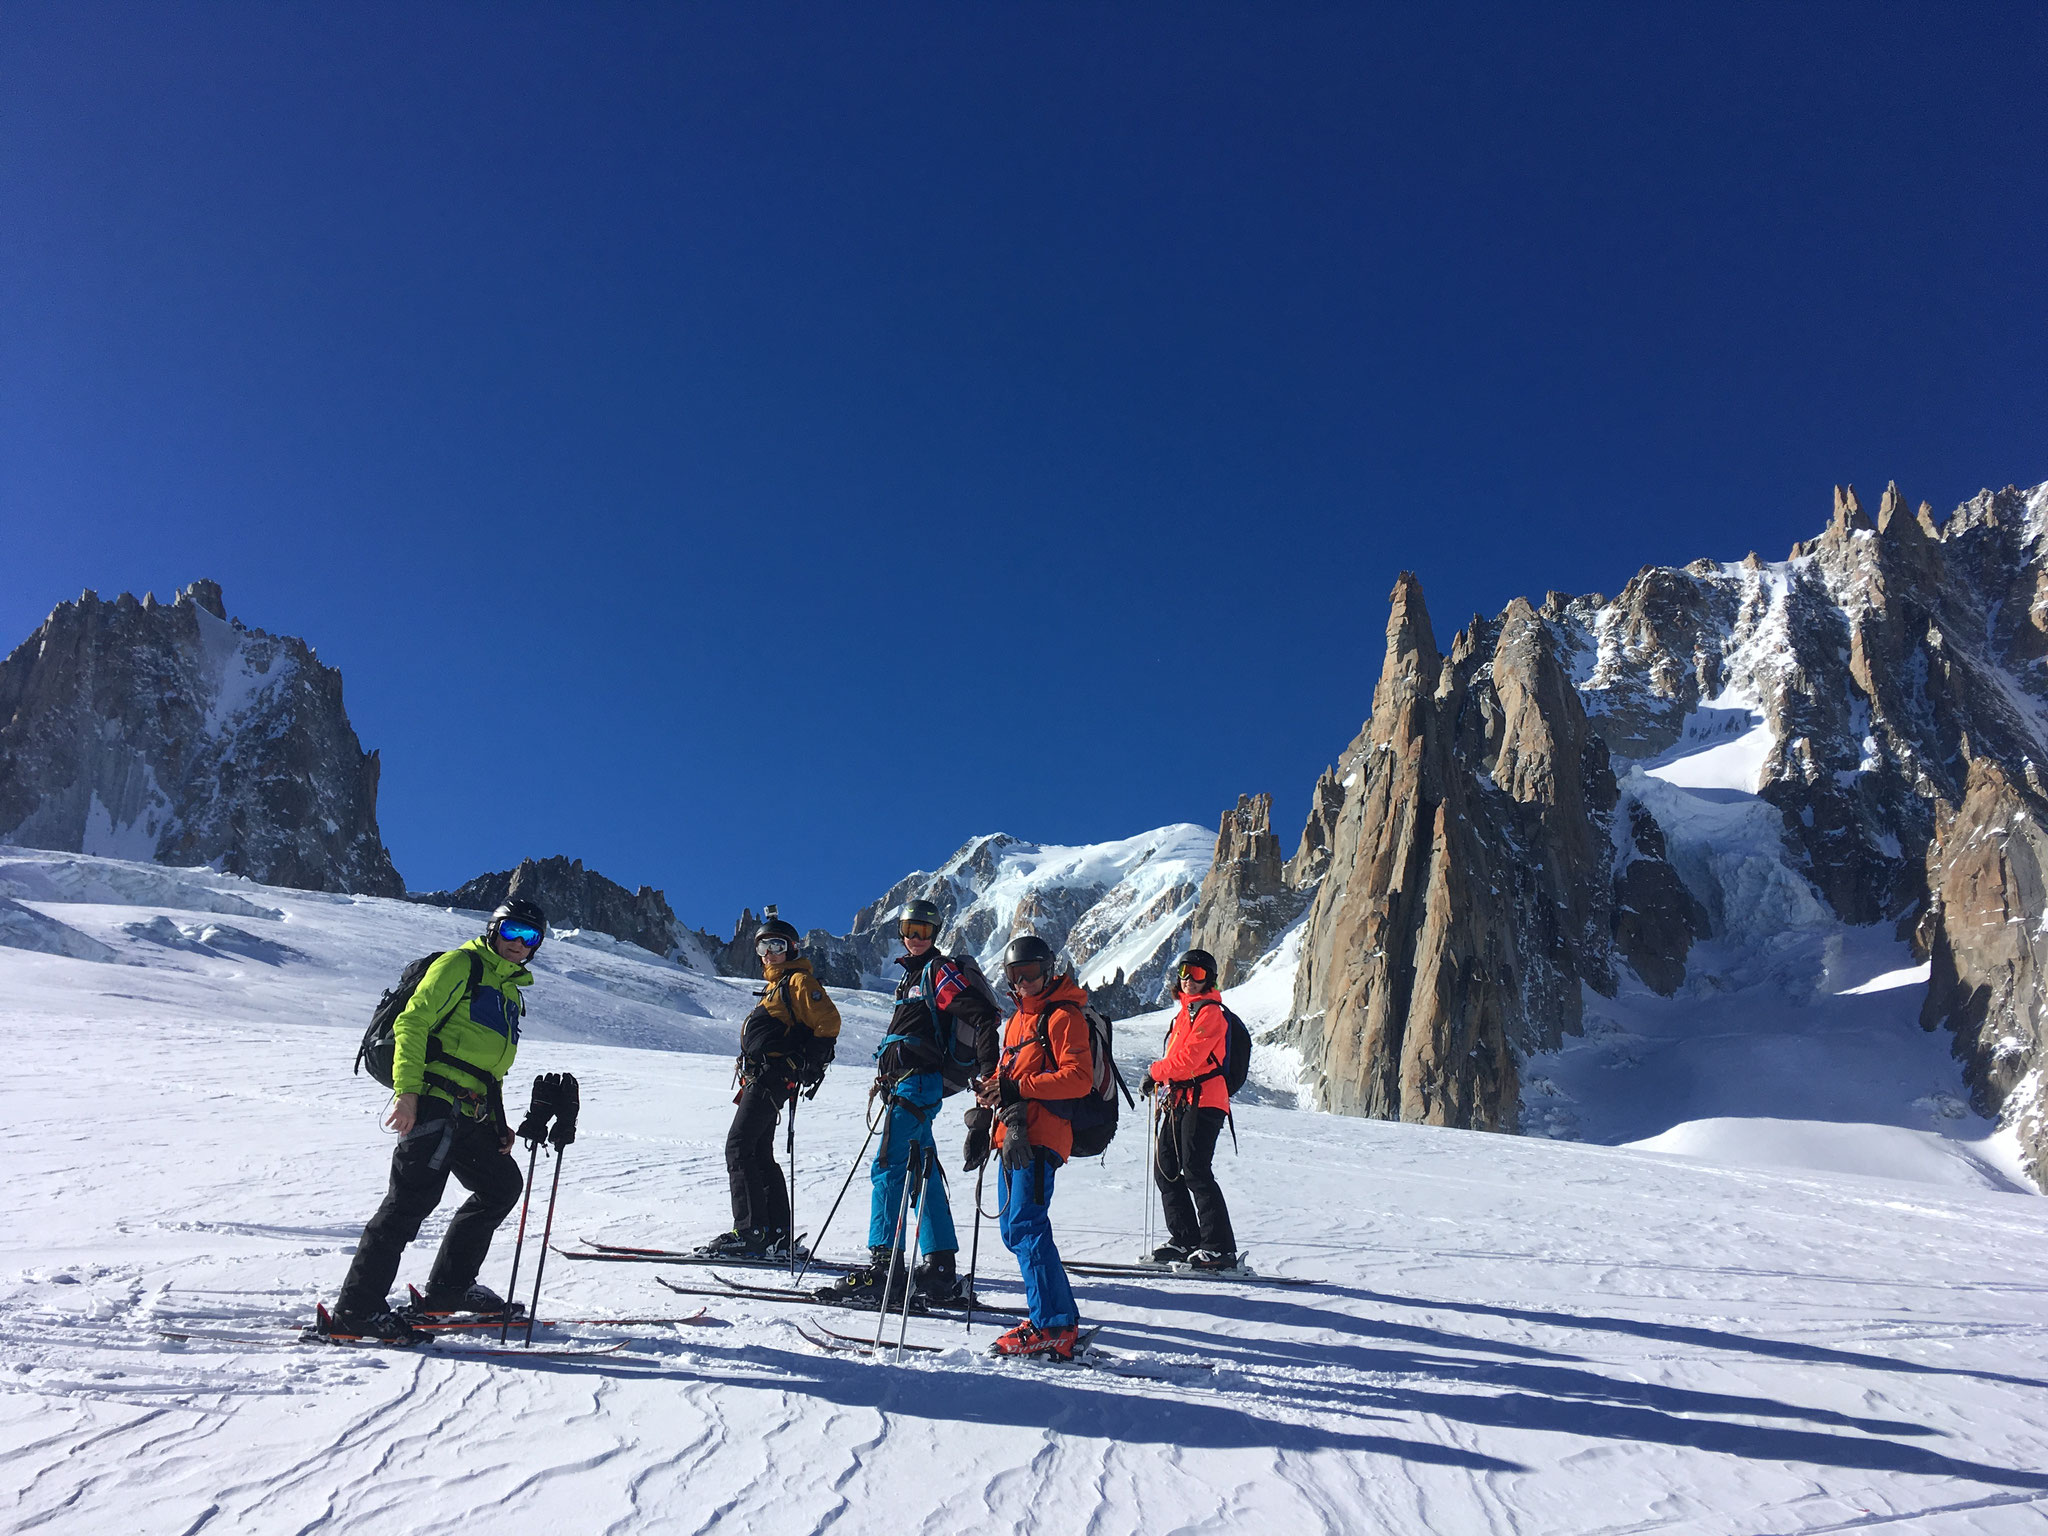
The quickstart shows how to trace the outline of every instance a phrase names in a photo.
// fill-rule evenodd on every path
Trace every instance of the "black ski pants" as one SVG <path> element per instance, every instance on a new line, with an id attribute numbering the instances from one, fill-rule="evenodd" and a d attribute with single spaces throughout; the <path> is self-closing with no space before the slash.
<path id="1" fill-rule="evenodd" d="M 781 1108 L 788 1099 L 791 1085 L 785 1077 L 773 1072 L 746 1081 L 736 1101 L 736 1112 L 725 1144 L 734 1228 L 743 1232 L 755 1227 L 787 1232 L 790 1222 L 790 1208 L 785 1178 L 774 1157 L 774 1142 Z"/>
<path id="2" fill-rule="evenodd" d="M 1236 1252 L 1236 1242 L 1227 1207 L 1212 1170 L 1218 1140 L 1226 1123 L 1226 1112 L 1211 1108 L 1167 1104 L 1160 1118 L 1154 1173 L 1172 1243 L 1184 1248 Z"/>
<path id="3" fill-rule="evenodd" d="M 386 1306 L 404 1248 L 416 1238 L 425 1218 L 441 1203 L 451 1173 L 470 1194 L 450 1222 L 428 1280 L 430 1292 L 461 1293 L 476 1281 L 495 1231 L 522 1195 L 523 1179 L 516 1160 L 501 1148 L 501 1133 L 492 1119 L 474 1120 L 459 1115 L 444 1101 L 423 1095 L 418 1101 L 420 1118 L 393 1150 L 389 1185 L 383 1201 L 367 1224 L 338 1299 L 339 1310 L 354 1313 L 372 1312 Z"/>

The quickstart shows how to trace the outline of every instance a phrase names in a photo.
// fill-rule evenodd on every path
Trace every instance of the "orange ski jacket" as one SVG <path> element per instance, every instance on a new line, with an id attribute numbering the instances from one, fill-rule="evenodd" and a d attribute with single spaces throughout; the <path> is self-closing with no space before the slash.
<path id="1" fill-rule="evenodd" d="M 1034 998 L 1017 998 L 1018 1010 L 1006 1023 L 998 1075 L 1005 1085 L 1004 1101 L 1019 1097 L 1026 1101 L 1026 1135 L 1033 1146 L 1044 1149 L 1064 1161 L 1071 1155 L 1073 1140 L 1072 1124 L 1041 1101 L 1077 1098 L 1094 1087 L 1094 1066 L 1087 1025 L 1083 1012 L 1088 997 L 1071 977 L 1060 977 L 1050 989 Z M 1050 1053 L 1039 1042 L 1039 1018 L 1045 1016 Z M 994 1145 L 1000 1149 L 1005 1138 L 1005 1126 L 996 1123 Z"/>

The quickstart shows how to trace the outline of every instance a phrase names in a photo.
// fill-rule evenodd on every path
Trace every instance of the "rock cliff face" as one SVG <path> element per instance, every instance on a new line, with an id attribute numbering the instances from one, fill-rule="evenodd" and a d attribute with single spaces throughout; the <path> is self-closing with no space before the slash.
<path id="1" fill-rule="evenodd" d="M 633 892 L 575 860 L 559 856 L 539 860 L 525 859 L 513 870 L 482 874 L 453 891 L 411 894 L 408 899 L 422 904 L 488 912 L 515 895 L 533 900 L 547 913 L 551 927 L 599 931 L 666 957 L 677 954 L 680 926 L 663 893 L 645 885 Z"/>
<path id="2" fill-rule="evenodd" d="M 165 604 L 124 594 L 109 603 L 90 592 L 55 609 L 41 628 L 0 664 L 0 843 L 184 865 L 210 864 L 265 883 L 297 888 L 397 896 L 404 890 L 376 827 L 379 757 L 363 750 L 343 708 L 342 679 L 300 640 L 253 630 L 227 618 L 219 586 L 201 580 Z"/>
<path id="3" fill-rule="evenodd" d="M 1236 806 L 1223 814 L 1209 871 L 1202 881 L 1195 909 L 1191 945 L 1215 954 L 1224 985 L 1236 985 L 1247 969 L 1300 913 L 1309 898 L 1288 881 L 1278 839 L 1271 830 L 1271 795 L 1241 795 Z"/>
<path id="4" fill-rule="evenodd" d="M 1951 1030 L 1984 1109 L 2003 1112 L 2044 1165 L 2042 985 L 2033 929 L 2043 918 L 2039 829 L 2048 794 L 2048 487 L 1980 494 L 1942 525 L 1889 488 L 1873 522 L 1851 488 L 1837 491 L 1831 524 L 1784 560 L 1647 568 L 1617 598 L 1548 596 L 1540 609 L 1518 600 L 1493 621 L 1475 618 L 1441 657 L 1413 576 L 1396 586 L 1384 669 L 1365 730 L 1321 781 L 1289 876 L 1322 873 L 1297 974 L 1295 1023 L 1329 1106 L 1359 1113 L 1508 1129 L 1516 1123 L 1516 1060 L 1578 1028 L 1580 984 L 1609 995 L 1627 972 L 1661 994 L 1680 987 L 1696 939 L 1757 937 L 1806 910 L 1911 929 L 1934 965 L 1924 1022 Z M 1778 829 L 1769 863 L 1718 856 L 1698 834 L 1674 846 L 1662 817 L 1690 818 L 1705 805 L 1723 819 L 1754 814 Z"/>

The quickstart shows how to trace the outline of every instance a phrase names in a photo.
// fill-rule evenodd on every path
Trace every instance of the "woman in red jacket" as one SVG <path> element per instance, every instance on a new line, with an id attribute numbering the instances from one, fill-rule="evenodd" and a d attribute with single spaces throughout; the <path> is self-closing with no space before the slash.
<path id="1" fill-rule="evenodd" d="M 993 1135 L 1000 1154 L 1001 1236 L 1020 1266 L 1030 1316 L 996 1340 L 993 1351 L 1003 1355 L 1042 1355 L 1072 1360 L 1078 1340 L 1078 1308 L 1052 1233 L 1048 1210 L 1056 1170 L 1072 1152 L 1073 1127 L 1050 1103 L 1084 1096 L 1094 1087 L 1094 1067 L 1084 1009 L 1088 998 L 1071 977 L 1058 975 L 1055 954 L 1041 938 L 1027 934 L 1010 942 L 1004 968 L 1018 1009 L 1007 1023 L 996 1076 L 976 1083 L 977 1104 L 999 1112 Z"/>
<path id="2" fill-rule="evenodd" d="M 1155 1179 L 1163 1205 L 1170 1240 L 1152 1254 L 1157 1262 L 1186 1262 L 1199 1269 L 1233 1269 L 1239 1262 L 1228 1210 L 1212 1170 L 1215 1150 L 1229 1113 L 1230 1101 L 1223 1070 L 1228 1048 L 1228 1026 L 1218 990 L 1218 969 L 1211 953 L 1192 948 L 1179 959 L 1173 972 L 1180 1008 L 1166 1036 L 1163 1056 L 1150 1066 L 1142 1090 L 1164 1092 L 1155 1159 Z"/>

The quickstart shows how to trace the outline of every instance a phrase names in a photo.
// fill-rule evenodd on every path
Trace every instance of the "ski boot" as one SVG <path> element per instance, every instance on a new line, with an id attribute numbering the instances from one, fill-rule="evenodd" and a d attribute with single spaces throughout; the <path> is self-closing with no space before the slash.
<path id="1" fill-rule="evenodd" d="M 332 1314 L 323 1304 L 317 1308 L 315 1324 L 301 1334 L 302 1341 L 341 1344 L 370 1343 L 410 1348 L 423 1342 L 429 1337 L 417 1329 L 399 1313 L 386 1306 L 355 1312 L 336 1309 Z"/>
<path id="2" fill-rule="evenodd" d="M 895 1302 L 901 1302 L 904 1279 L 893 1246 L 870 1247 L 869 1264 L 849 1271 L 829 1285 L 819 1288 L 815 1293 L 820 1299 L 845 1304 L 876 1306 L 880 1304 L 893 1264 L 899 1266 L 895 1286 L 891 1288 Z"/>
<path id="3" fill-rule="evenodd" d="M 1199 1249 L 1187 1255 L 1187 1264 L 1191 1270 L 1207 1272 L 1233 1272 L 1239 1270 L 1241 1265 L 1240 1256 L 1235 1251 L 1223 1250 Z"/>
<path id="4" fill-rule="evenodd" d="M 1182 1263 L 1188 1261 L 1193 1251 L 1192 1246 L 1170 1241 L 1153 1250 L 1150 1256 L 1150 1262 L 1164 1264 Z"/>
<path id="5" fill-rule="evenodd" d="M 964 1297 L 964 1286 L 956 1271 L 954 1251 L 942 1251 L 929 1254 L 917 1265 L 912 1277 L 915 1295 L 927 1304 L 943 1306 L 962 1301 Z"/>
<path id="6" fill-rule="evenodd" d="M 495 1319 L 523 1316 L 525 1304 L 508 1301 L 483 1284 L 476 1282 L 460 1292 L 436 1290 L 430 1286 L 425 1293 L 413 1288 L 409 1304 L 398 1313 L 415 1325 L 460 1314 Z"/>
<path id="7" fill-rule="evenodd" d="M 695 1249 L 696 1256 L 706 1258 L 759 1259 L 767 1255 L 772 1234 L 765 1228 L 732 1229 Z"/>
<path id="8" fill-rule="evenodd" d="M 993 1355 L 1010 1358 L 1042 1358 L 1065 1362 L 1074 1360 L 1080 1334 L 1078 1327 L 1072 1325 L 1049 1329 L 1039 1329 L 1027 1319 L 1001 1335 L 990 1348 Z"/>

